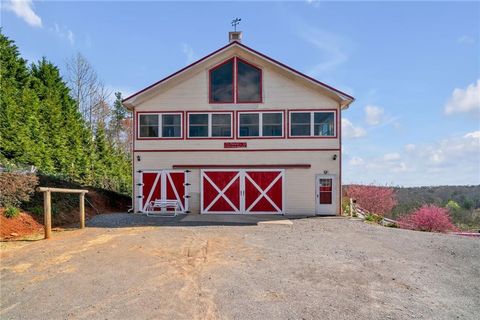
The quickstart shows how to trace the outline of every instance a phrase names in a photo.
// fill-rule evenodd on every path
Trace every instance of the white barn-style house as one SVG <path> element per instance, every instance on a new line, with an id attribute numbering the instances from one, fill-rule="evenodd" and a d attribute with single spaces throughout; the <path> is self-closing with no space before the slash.
<path id="1" fill-rule="evenodd" d="M 241 32 L 229 32 L 229 44 L 123 100 L 123 104 L 133 112 L 133 173 L 134 186 L 133 205 L 135 214 L 171 210 L 155 204 L 176 201 L 180 212 L 208 214 L 270 214 L 335 215 L 341 212 L 341 114 L 354 101 L 353 97 L 291 68 L 241 43 Z"/>

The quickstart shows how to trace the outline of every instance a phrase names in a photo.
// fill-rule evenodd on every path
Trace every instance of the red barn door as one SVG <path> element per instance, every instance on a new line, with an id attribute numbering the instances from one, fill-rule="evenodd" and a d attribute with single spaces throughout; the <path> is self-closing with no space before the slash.
<path id="1" fill-rule="evenodd" d="M 240 186 L 241 170 L 202 170 L 201 195 L 201 213 L 240 213 L 241 209 L 240 204 Z"/>
<path id="2" fill-rule="evenodd" d="M 140 193 L 141 201 L 141 212 L 157 212 L 161 209 L 152 207 L 151 203 L 157 200 L 176 200 L 180 205 L 181 212 L 186 212 L 188 209 L 188 204 L 186 190 L 186 175 L 185 171 L 175 170 L 159 170 L 155 171 L 141 171 Z"/>
<path id="3" fill-rule="evenodd" d="M 269 171 L 261 170 L 246 170 L 244 175 L 245 179 L 244 207 L 246 213 L 283 213 L 283 202 L 284 170 L 273 170 Z"/>
<path id="4" fill-rule="evenodd" d="M 248 213 L 275 213 L 280 214 L 284 212 L 284 170 L 280 169 L 267 170 L 255 169 L 248 170 L 240 169 L 232 170 L 202 170 L 201 177 L 201 213 L 231 213 L 235 214 Z"/>

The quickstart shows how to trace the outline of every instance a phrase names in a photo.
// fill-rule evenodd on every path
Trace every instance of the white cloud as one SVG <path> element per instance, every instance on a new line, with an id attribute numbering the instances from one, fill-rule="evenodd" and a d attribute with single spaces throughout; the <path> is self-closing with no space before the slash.
<path id="1" fill-rule="evenodd" d="M 194 51 L 192 47 L 186 43 L 182 43 L 182 52 L 185 54 L 186 58 L 186 63 L 189 64 L 195 61 L 196 59 L 196 57 Z"/>
<path id="2" fill-rule="evenodd" d="M 464 134 L 464 138 L 480 139 L 480 130 L 478 131 L 476 131 L 468 133 L 465 136 Z"/>
<path id="3" fill-rule="evenodd" d="M 74 35 L 72 31 L 70 30 L 68 30 L 67 33 L 67 38 L 71 44 L 72 46 L 74 43 Z"/>
<path id="4" fill-rule="evenodd" d="M 469 44 L 467 45 L 473 44 L 477 41 L 476 40 L 474 37 L 467 35 L 462 35 L 456 40 L 461 44 Z"/>
<path id="5" fill-rule="evenodd" d="M 319 7 L 320 3 L 320 0 L 306 0 L 307 4 L 314 6 L 315 8 Z"/>
<path id="6" fill-rule="evenodd" d="M 353 166 L 359 166 L 364 164 L 364 160 L 362 158 L 355 156 L 351 158 L 348 163 Z"/>
<path id="7" fill-rule="evenodd" d="M 405 150 L 408 152 L 412 152 L 416 150 L 416 145 L 414 144 L 409 144 L 405 145 Z"/>
<path id="8" fill-rule="evenodd" d="M 383 160 L 388 161 L 392 161 L 399 160 L 401 157 L 399 153 L 388 153 L 383 156 Z"/>
<path id="9" fill-rule="evenodd" d="M 348 61 L 348 55 L 346 51 L 346 40 L 335 34 L 321 29 L 320 29 L 307 26 L 303 24 L 299 33 L 300 37 L 317 49 L 319 58 L 321 62 L 312 67 L 308 73 L 312 76 L 318 76 L 333 70 L 337 67 Z"/>
<path id="10" fill-rule="evenodd" d="M 358 138 L 366 136 L 366 130 L 360 127 L 356 126 L 354 126 L 352 122 L 346 118 L 342 118 L 342 136 L 345 138 Z"/>
<path id="11" fill-rule="evenodd" d="M 471 84 L 465 89 L 455 88 L 450 99 L 445 106 L 444 110 L 446 114 L 462 113 L 471 112 L 480 112 L 480 79 L 475 83 Z"/>
<path id="12" fill-rule="evenodd" d="M 13 12 L 20 18 L 22 18 L 25 22 L 34 27 L 42 27 L 42 20 L 35 12 L 33 8 L 33 4 L 32 0 L 9 0 L 5 5 L 5 9 Z"/>
<path id="13" fill-rule="evenodd" d="M 54 27 L 50 29 L 52 31 L 59 37 L 63 39 L 67 39 L 72 46 L 74 45 L 75 41 L 75 36 L 73 32 L 69 29 L 67 27 L 63 27 L 59 25 L 56 23 L 54 23 Z"/>
<path id="14" fill-rule="evenodd" d="M 378 125 L 382 121 L 384 113 L 384 109 L 380 107 L 372 105 L 367 105 L 365 108 L 366 122 L 370 125 Z"/>
<path id="15" fill-rule="evenodd" d="M 426 145 L 419 145 L 407 144 L 404 149 L 378 156 L 362 156 L 361 161 L 359 157 L 353 154 L 345 154 L 346 165 L 345 170 L 345 183 L 359 182 L 364 183 L 374 182 L 382 184 L 407 185 L 411 186 L 428 185 L 455 185 L 480 184 L 480 129 L 463 135 L 448 138 Z"/>

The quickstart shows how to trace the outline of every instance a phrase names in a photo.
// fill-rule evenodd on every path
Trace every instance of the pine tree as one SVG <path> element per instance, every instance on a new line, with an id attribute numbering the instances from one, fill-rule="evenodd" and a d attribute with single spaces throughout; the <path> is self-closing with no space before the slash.
<path id="1" fill-rule="evenodd" d="M 126 193 L 131 193 L 131 173 L 129 155 L 115 142 L 106 135 L 106 121 L 98 121 L 93 132 L 82 116 L 77 103 L 72 97 L 69 88 L 60 75 L 59 69 L 44 58 L 29 68 L 21 57 L 15 44 L 0 32 L 0 161 L 8 160 L 9 162 L 36 165 L 41 173 L 59 176 L 69 180 Z M 121 104 L 121 95 L 117 94 L 117 101 L 113 111 L 115 129 L 118 134 L 122 129 L 118 125 L 125 118 L 126 112 Z M 102 98 L 102 112 L 106 114 L 109 107 L 107 100 Z"/>
<path id="2" fill-rule="evenodd" d="M 29 75 L 25 60 L 21 58 L 17 48 L 14 43 L 0 32 L 0 151 L 2 158 L 13 159 L 21 157 L 26 147 L 30 145 L 28 131 L 22 123 L 23 107 L 22 98 L 28 98 L 24 96 L 23 88 L 28 81 Z"/>

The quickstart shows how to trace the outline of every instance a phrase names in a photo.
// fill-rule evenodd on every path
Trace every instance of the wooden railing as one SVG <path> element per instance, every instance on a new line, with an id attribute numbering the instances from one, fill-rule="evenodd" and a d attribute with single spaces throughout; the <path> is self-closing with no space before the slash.
<path id="1" fill-rule="evenodd" d="M 364 209 L 359 206 L 354 199 L 350 198 L 350 204 L 349 208 L 350 212 L 349 213 L 351 217 L 355 216 L 360 218 L 364 220 L 366 219 L 368 215 L 372 215 L 378 217 L 380 222 L 380 224 L 385 225 L 383 226 L 393 224 L 398 225 L 398 222 L 392 219 L 387 218 L 377 214 L 371 213 Z"/>
<path id="2" fill-rule="evenodd" d="M 38 187 L 37 190 L 39 192 L 43 192 L 44 202 L 44 221 L 45 239 L 51 238 L 51 192 L 64 193 L 75 193 L 80 195 L 80 199 L 79 204 L 80 208 L 79 212 L 80 220 L 80 227 L 81 229 L 85 228 L 85 194 L 88 193 L 88 190 L 76 189 L 51 188 L 48 187 Z"/>

